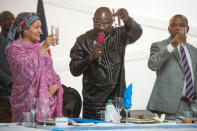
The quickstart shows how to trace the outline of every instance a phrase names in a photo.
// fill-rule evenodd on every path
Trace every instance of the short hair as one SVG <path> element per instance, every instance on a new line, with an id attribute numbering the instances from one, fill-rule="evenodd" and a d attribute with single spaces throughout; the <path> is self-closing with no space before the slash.
<path id="1" fill-rule="evenodd" d="M 188 20 L 187 19 L 184 15 L 178 14 L 176 16 L 175 14 L 172 18 L 176 17 L 183 18 L 186 22 L 188 26 Z"/>
<path id="2" fill-rule="evenodd" d="M 1 27 L 5 25 L 3 24 L 6 17 L 9 16 L 13 17 L 14 19 L 14 15 L 9 11 L 4 11 L 0 13 L 0 25 Z"/>
<path id="3" fill-rule="evenodd" d="M 101 7 L 97 9 L 94 14 L 94 18 L 93 19 L 97 18 L 98 13 L 99 14 L 103 14 L 100 12 L 104 12 L 110 14 L 112 18 L 112 13 L 108 7 Z"/>

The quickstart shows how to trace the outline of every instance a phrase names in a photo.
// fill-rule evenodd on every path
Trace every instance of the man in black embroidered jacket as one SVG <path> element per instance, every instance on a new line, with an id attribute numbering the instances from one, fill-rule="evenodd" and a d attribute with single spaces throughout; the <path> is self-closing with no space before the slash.
<path id="1" fill-rule="evenodd" d="M 104 110 L 106 103 L 108 99 L 112 99 L 117 96 L 123 97 L 123 93 L 125 89 L 125 77 L 124 62 L 125 48 L 127 44 L 133 43 L 141 37 L 142 31 L 141 26 L 134 21 L 128 14 L 127 10 L 122 8 L 117 11 L 116 13 L 112 14 L 108 7 L 101 7 L 96 10 L 93 20 L 94 24 L 94 29 L 90 30 L 78 37 L 75 44 L 71 50 L 70 55 L 71 59 L 70 64 L 70 70 L 73 75 L 76 76 L 83 74 L 83 89 L 82 93 L 83 97 L 83 118 L 100 119 L 100 110 Z M 115 28 L 112 25 L 113 19 L 113 15 L 118 17 L 123 20 L 125 26 L 122 26 Z M 97 36 L 100 34 L 104 34 L 104 44 L 97 44 Z M 101 57 L 101 62 L 97 62 L 99 57 Z"/>

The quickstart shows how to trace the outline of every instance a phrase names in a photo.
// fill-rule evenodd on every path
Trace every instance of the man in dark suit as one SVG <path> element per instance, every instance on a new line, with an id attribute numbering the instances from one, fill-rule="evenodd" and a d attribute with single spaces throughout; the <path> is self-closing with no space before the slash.
<path id="1" fill-rule="evenodd" d="M 7 37 L 8 32 L 12 22 L 14 20 L 14 16 L 11 12 L 7 11 L 3 11 L 0 15 L 0 24 L 1 28 L 0 37 L 0 122 L 11 122 L 11 110 L 10 106 L 9 97 L 11 93 L 11 86 L 12 84 L 11 73 L 9 69 L 9 65 L 7 60 L 6 49 L 7 44 L 8 44 L 6 39 Z"/>
<path id="2" fill-rule="evenodd" d="M 197 85 L 197 48 L 188 43 L 186 39 L 186 35 L 189 30 L 188 21 L 186 17 L 182 15 L 175 15 L 170 20 L 168 29 L 171 36 L 168 39 L 153 43 L 151 47 L 151 51 L 148 63 L 148 67 L 152 70 L 157 72 L 157 76 L 151 96 L 147 106 L 147 109 L 151 111 L 159 114 L 164 113 L 168 115 L 182 115 L 183 111 L 191 110 L 190 103 L 196 99 Z"/>

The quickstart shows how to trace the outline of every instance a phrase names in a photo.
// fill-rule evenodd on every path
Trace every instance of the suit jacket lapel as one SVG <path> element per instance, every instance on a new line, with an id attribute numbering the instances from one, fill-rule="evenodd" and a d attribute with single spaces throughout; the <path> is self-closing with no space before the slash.
<path id="1" fill-rule="evenodd" d="M 184 73 L 183 65 L 182 67 L 182 63 L 178 50 L 178 48 L 175 48 L 173 52 L 172 52 L 175 57 L 176 58 L 178 63 L 179 63 L 180 66 Z M 167 43 L 170 44 L 172 42 L 173 38 L 169 37 L 167 40 Z"/>
<path id="2" fill-rule="evenodd" d="M 182 63 L 179 52 L 178 53 L 178 48 L 175 48 L 173 52 L 174 55 L 178 62 L 180 66 L 184 73 L 184 70 L 182 64 Z"/>

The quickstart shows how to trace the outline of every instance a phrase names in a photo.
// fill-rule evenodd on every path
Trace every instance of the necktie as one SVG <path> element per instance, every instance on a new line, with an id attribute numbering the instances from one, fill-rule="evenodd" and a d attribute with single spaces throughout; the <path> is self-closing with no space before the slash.
<path id="1" fill-rule="evenodd" d="M 185 51 L 182 45 L 181 44 L 180 49 L 182 62 L 184 70 L 185 77 L 186 81 L 186 96 L 189 101 L 192 101 L 193 100 L 195 96 L 194 91 L 195 93 L 193 84 L 192 80 L 192 76 L 190 68 L 187 60 Z"/>

